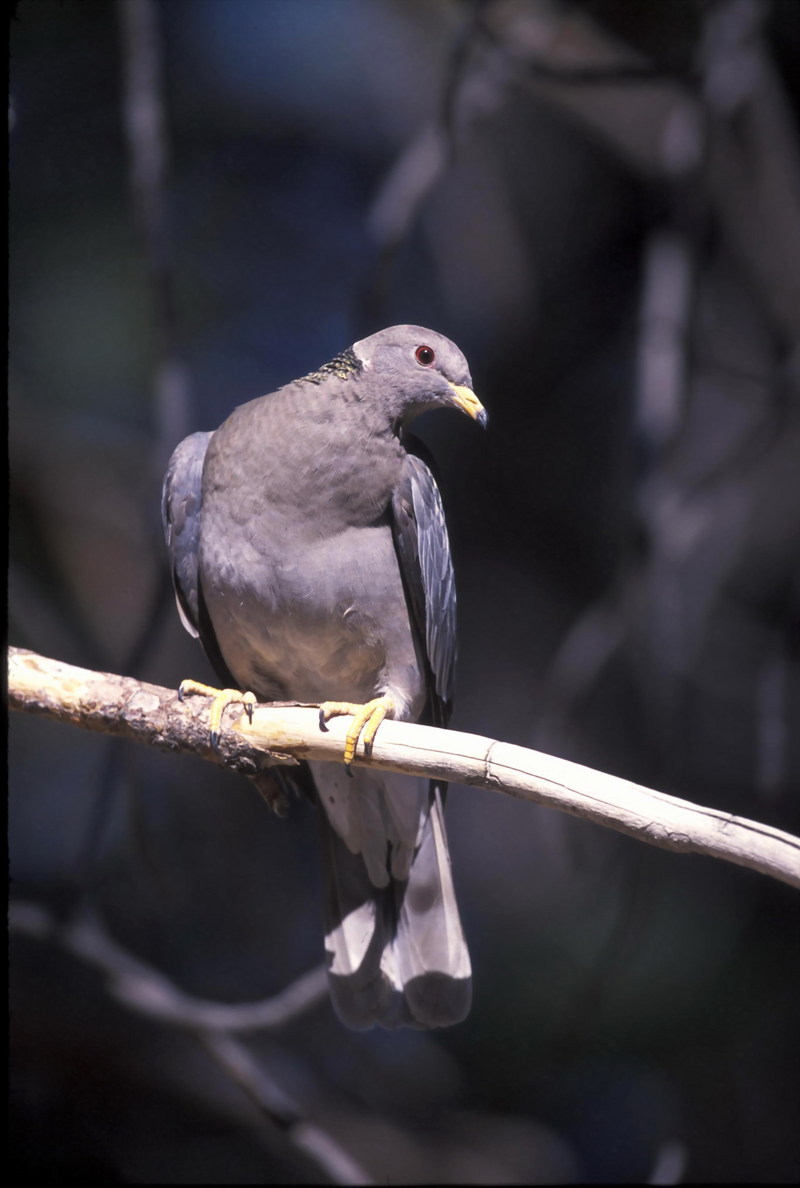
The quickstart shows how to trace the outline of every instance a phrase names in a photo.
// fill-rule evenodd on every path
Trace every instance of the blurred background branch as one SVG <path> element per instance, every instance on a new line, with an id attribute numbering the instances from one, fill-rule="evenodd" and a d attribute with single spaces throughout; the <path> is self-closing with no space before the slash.
<path id="1" fill-rule="evenodd" d="M 110 994 L 127 1008 L 151 1020 L 188 1030 L 206 1049 L 226 1075 L 253 1101 L 264 1119 L 283 1133 L 302 1155 L 310 1157 L 325 1182 L 363 1184 L 373 1182 L 328 1133 L 304 1116 L 301 1107 L 266 1070 L 266 1061 L 253 1059 L 243 1041 L 233 1038 L 233 1032 L 280 1029 L 328 995 L 325 968 L 314 969 L 276 997 L 265 1001 L 233 1007 L 191 999 L 162 974 L 134 957 L 111 938 L 100 919 L 86 910 L 65 924 L 60 924 L 38 905 L 23 901 L 10 904 L 9 925 L 12 931 L 42 942 L 52 943 L 104 974 Z"/>
<path id="2" fill-rule="evenodd" d="M 174 270 L 166 195 L 169 172 L 169 150 L 163 86 L 163 68 L 159 4 L 154 0 L 118 0 L 123 70 L 123 111 L 128 150 L 131 200 L 147 266 L 154 345 L 153 396 L 155 446 L 154 463 L 158 474 L 163 472 L 175 443 L 190 431 L 188 377 L 178 351 L 178 319 L 176 307 Z"/>

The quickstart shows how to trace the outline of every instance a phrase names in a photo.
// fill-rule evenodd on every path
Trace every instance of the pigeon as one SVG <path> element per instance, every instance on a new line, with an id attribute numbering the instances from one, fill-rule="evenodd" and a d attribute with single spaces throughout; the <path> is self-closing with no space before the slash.
<path id="1" fill-rule="evenodd" d="M 241 691 L 245 704 L 288 700 L 320 705 L 320 728 L 335 715 L 351 715 L 342 764 L 317 762 L 274 771 L 312 796 L 319 806 L 327 894 L 325 950 L 332 1003 L 341 1022 L 352 1028 L 440 1027 L 463 1021 L 471 1005 L 471 965 L 456 901 L 444 822 L 445 786 L 439 781 L 357 765 L 359 745 L 367 755 L 383 718 L 445 726 L 450 715 L 456 643 L 455 586 L 441 497 L 429 464 L 407 430 L 417 414 L 437 408 L 457 409 L 484 427 L 488 415 L 474 393 L 466 359 L 452 341 L 429 329 L 401 324 L 368 336 L 304 377 L 237 408 L 215 432 L 196 432 L 178 445 L 169 463 L 163 487 L 162 514 L 179 614 L 185 629 L 198 638 L 224 686 Z"/>

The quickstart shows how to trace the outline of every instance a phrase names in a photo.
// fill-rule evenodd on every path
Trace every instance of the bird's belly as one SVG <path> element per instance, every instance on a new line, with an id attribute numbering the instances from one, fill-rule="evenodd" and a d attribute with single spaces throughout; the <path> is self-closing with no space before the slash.
<path id="1" fill-rule="evenodd" d="M 401 717 L 417 717 L 424 699 L 424 680 L 409 621 L 401 577 L 389 526 L 344 531 L 320 541 L 304 543 L 301 547 L 277 549 L 231 549 L 241 564 L 217 566 L 212 588 L 204 593 L 222 654 L 236 681 L 263 699 L 364 701 L 388 691 L 394 696 Z"/>

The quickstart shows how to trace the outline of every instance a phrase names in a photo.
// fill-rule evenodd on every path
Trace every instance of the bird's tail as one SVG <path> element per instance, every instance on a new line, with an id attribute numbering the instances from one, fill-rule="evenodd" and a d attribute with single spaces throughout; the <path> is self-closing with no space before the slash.
<path id="1" fill-rule="evenodd" d="M 456 903 L 443 817 L 442 789 L 431 784 L 430 795 L 421 798 L 429 807 L 405 880 L 387 875 L 385 886 L 376 886 L 360 853 L 351 853 L 322 811 L 327 893 L 326 946 L 332 1002 L 341 1021 L 350 1028 L 363 1029 L 371 1026 L 432 1028 L 458 1023 L 467 1015 L 471 1000 L 471 966 Z M 392 780 L 411 778 L 382 775 L 383 789 L 373 791 L 390 797 Z"/>

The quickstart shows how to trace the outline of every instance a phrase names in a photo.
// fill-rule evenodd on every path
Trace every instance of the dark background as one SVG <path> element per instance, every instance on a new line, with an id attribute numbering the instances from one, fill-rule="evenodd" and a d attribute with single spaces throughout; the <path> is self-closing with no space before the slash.
<path id="1" fill-rule="evenodd" d="M 542 749 L 704 804 L 798 832 L 800 694 L 800 166 L 797 119 L 800 3 L 738 0 L 552 3 L 532 0 L 165 0 L 154 4 L 21 0 L 11 25 L 10 641 L 65 661 L 171 685 L 211 672 L 174 614 L 158 515 L 162 469 L 181 435 L 217 426 L 234 406 L 311 370 L 355 339 L 398 321 L 434 326 L 460 344 L 491 419 L 486 435 L 457 416 L 431 415 L 418 428 L 438 458 L 458 582 L 460 651 L 454 727 Z M 56 1181 L 295 1182 L 354 1177 L 329 1154 L 300 1153 L 303 1117 L 378 1182 L 796 1182 L 800 1169 L 797 1019 L 798 919 L 796 891 L 740 867 L 666 852 L 505 796 L 454 787 L 447 811 L 455 877 L 474 964 L 475 1006 L 464 1025 L 439 1033 L 347 1033 L 325 999 L 278 1031 L 243 1033 L 237 1041 L 286 1108 L 260 1112 L 239 1076 L 194 1033 L 119 1003 L 68 929 L 90 909 L 116 944 L 196 998 L 239 1004 L 277 993 L 322 960 L 322 914 L 313 812 L 299 803 L 285 822 L 273 818 L 246 780 L 201 764 L 16 715 L 10 731 L 12 919 L 12 1136 L 20 1166 Z M 162 66 L 148 82 L 148 52 L 157 49 Z M 169 160 L 158 174 L 159 120 Z"/>

